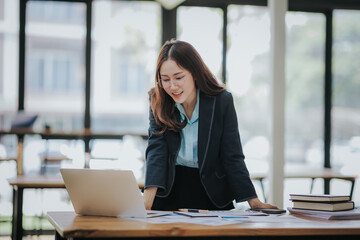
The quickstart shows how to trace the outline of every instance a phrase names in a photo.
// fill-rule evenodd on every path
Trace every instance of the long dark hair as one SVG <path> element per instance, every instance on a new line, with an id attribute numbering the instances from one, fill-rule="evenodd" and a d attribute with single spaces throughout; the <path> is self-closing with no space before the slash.
<path id="1" fill-rule="evenodd" d="M 164 133 L 167 129 L 172 130 L 177 132 L 186 126 L 186 122 L 179 122 L 174 118 L 175 106 L 175 102 L 165 91 L 161 86 L 160 75 L 160 68 L 165 61 L 170 59 L 176 62 L 178 66 L 190 72 L 195 82 L 196 88 L 208 95 L 217 95 L 226 89 L 217 82 L 214 76 L 205 64 L 200 55 L 192 45 L 186 42 L 177 40 L 171 40 L 166 42 L 162 47 L 158 57 L 155 76 L 156 86 L 149 91 L 150 104 L 156 123 L 162 128 L 158 134 Z"/>

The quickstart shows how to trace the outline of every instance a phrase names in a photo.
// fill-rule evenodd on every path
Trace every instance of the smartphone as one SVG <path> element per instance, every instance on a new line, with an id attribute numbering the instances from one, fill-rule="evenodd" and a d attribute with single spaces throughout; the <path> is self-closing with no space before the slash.
<path id="1" fill-rule="evenodd" d="M 269 214 L 279 214 L 286 213 L 286 210 L 284 209 L 249 209 L 252 211 L 258 211 Z"/>

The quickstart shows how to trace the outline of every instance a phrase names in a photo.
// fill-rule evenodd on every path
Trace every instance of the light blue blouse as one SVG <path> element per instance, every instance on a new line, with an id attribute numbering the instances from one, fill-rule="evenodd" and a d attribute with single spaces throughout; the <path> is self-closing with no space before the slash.
<path id="1" fill-rule="evenodd" d="M 184 121 L 185 117 L 187 120 L 187 124 L 181 131 L 181 145 L 180 150 L 178 156 L 176 160 L 176 164 L 179 165 L 195 168 L 198 168 L 198 137 L 199 103 L 199 90 L 197 90 L 197 100 L 191 119 L 189 120 L 182 105 L 177 103 L 176 102 L 176 106 L 180 112 L 181 121 Z"/>

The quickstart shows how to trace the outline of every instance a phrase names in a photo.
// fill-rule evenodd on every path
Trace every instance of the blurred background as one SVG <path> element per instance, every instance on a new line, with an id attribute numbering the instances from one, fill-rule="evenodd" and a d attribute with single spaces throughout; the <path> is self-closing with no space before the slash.
<path id="1" fill-rule="evenodd" d="M 26 1 L 25 62 L 23 96 L 19 96 L 19 57 L 20 1 L 0 0 L 0 129 L 10 129 L 19 109 L 38 116 L 33 126 L 34 131 L 42 131 L 47 128 L 61 132 L 83 131 L 88 126 L 93 131 L 130 133 L 119 140 L 99 139 L 91 141 L 91 153 L 94 158 L 90 163 L 90 168 L 132 169 L 138 179 L 143 178 L 146 141 L 142 136 L 147 135 L 149 106 L 147 92 L 154 84 L 154 74 L 157 56 L 163 41 L 172 38 L 188 41 L 196 48 L 218 80 L 226 84 L 226 88 L 233 94 L 239 123 L 239 129 L 249 172 L 268 172 L 270 148 L 270 17 L 266 1 L 178 1 L 172 8 L 157 1 L 92 0 L 91 25 L 91 50 L 90 66 L 86 62 L 87 6 L 84 2 L 68 1 Z M 326 104 L 326 80 L 325 76 L 326 60 L 326 1 L 313 1 L 325 7 L 317 11 L 311 8 L 311 3 L 294 4 L 300 2 L 289 0 L 290 11 L 286 15 L 286 42 L 285 163 L 290 165 L 323 167 L 327 149 L 330 153 L 329 160 L 332 167 L 346 174 L 360 174 L 360 57 L 360 6 L 354 0 L 344 9 L 331 6 L 332 35 L 331 102 Z M 45 141 L 37 134 L 24 136 L 24 175 L 39 174 L 41 169 L 41 155 L 44 151 L 59 152 L 69 160 L 48 168 L 48 174 L 57 174 L 60 167 L 82 167 L 84 163 L 84 144 L 82 140 L 74 139 Z M 27 190 L 24 194 L 25 227 L 32 229 L 50 229 L 51 225 L 37 217 L 49 210 L 73 210 L 65 190 Z M 0 235 L 10 235 L 11 223 L 4 221 L 12 217 L 12 190 L 6 179 L 16 176 L 16 162 L 0 162 Z M 294 191 L 308 193 L 311 179 L 285 179 L 284 203 L 288 204 L 288 193 Z M 16 153 L 17 139 L 15 135 L 0 135 L 0 158 Z M 325 104 L 331 105 L 331 143 L 326 149 L 325 127 Z M 333 179 L 330 193 L 337 194 L 348 194 L 351 183 Z M 320 179 L 315 181 L 313 193 L 323 193 L 323 183 Z M 353 200 L 360 201 L 360 187 L 355 185 Z M 263 200 L 259 183 L 254 182 L 261 200 Z"/>

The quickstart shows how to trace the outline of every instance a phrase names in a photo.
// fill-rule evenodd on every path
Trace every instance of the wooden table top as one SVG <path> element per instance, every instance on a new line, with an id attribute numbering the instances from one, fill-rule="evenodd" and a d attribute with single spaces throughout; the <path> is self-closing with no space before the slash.
<path id="1" fill-rule="evenodd" d="M 108 237 L 163 237 L 202 236 L 206 237 L 215 236 L 284 236 L 345 235 L 360 235 L 360 221 L 334 221 L 311 218 L 307 217 L 310 221 L 301 223 L 297 222 L 265 223 L 261 222 L 251 223 L 241 223 L 229 225 L 217 226 L 212 226 L 184 223 L 158 224 L 152 224 L 133 220 L 110 217 L 78 216 L 73 212 L 48 212 L 48 219 L 62 237 L 68 238 L 75 237 L 97 237 L 101 238 Z"/>
<path id="2" fill-rule="evenodd" d="M 332 168 L 325 168 L 320 166 L 318 167 L 311 166 L 304 164 L 300 164 L 296 165 L 285 165 L 284 172 L 284 178 L 318 178 L 329 179 L 336 178 L 346 180 L 354 181 L 360 175 L 354 174 L 345 174 L 340 171 L 340 170 Z M 250 175 L 252 179 L 256 180 L 260 180 L 265 178 L 269 176 L 269 172 L 250 172 Z"/>
<path id="3" fill-rule="evenodd" d="M 28 176 L 24 175 L 22 176 L 18 176 L 13 178 L 9 178 L 8 181 L 9 184 L 14 187 L 33 188 L 65 188 L 65 185 L 63 180 L 61 176 L 59 175 L 40 175 Z M 139 188 L 143 188 L 144 186 L 144 181 L 143 179 L 139 179 L 137 180 Z"/>
<path id="4" fill-rule="evenodd" d="M 67 131 L 49 130 L 45 129 L 41 131 L 34 130 L 31 128 L 17 128 L 13 129 L 0 129 L 0 134 L 3 135 L 9 134 L 22 135 L 39 135 L 43 138 L 48 139 L 74 139 L 87 138 L 85 137 L 96 139 L 120 139 L 126 135 L 141 136 L 144 140 L 148 138 L 147 134 L 142 132 L 140 133 L 132 132 L 120 132 L 100 131 L 88 129 L 79 130 L 71 131 Z"/>
<path id="5" fill-rule="evenodd" d="M 27 188 L 64 188 L 65 186 L 64 182 L 61 176 L 57 175 L 52 176 L 50 175 L 40 175 L 30 176 L 22 175 L 24 176 L 19 176 L 12 178 L 8 178 L 8 182 L 11 186 L 15 187 L 15 186 Z"/>

